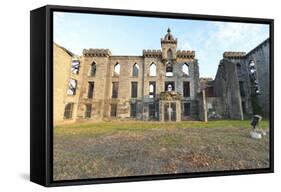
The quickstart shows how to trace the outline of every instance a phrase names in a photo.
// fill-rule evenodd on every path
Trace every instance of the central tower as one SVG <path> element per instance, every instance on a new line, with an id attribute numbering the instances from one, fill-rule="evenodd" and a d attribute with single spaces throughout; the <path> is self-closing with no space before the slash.
<path id="1" fill-rule="evenodd" d="M 165 39 L 161 38 L 162 57 L 163 63 L 176 63 L 177 55 L 177 39 L 172 36 L 170 28 L 168 28 L 167 33 L 164 38 Z"/>

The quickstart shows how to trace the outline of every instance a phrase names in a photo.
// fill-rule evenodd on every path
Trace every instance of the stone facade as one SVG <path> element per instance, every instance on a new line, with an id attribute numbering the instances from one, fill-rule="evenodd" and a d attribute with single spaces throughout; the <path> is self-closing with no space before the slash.
<path id="1" fill-rule="evenodd" d="M 70 64 L 73 58 L 75 57 L 73 53 L 70 52 L 64 48 L 54 43 L 53 48 L 53 57 L 54 65 L 53 76 L 54 80 L 53 89 L 53 110 L 54 114 L 53 115 L 55 124 L 58 123 L 64 123 L 64 110 L 67 103 L 76 102 L 77 102 L 77 98 L 72 97 L 68 97 L 67 92 L 68 82 L 70 78 L 71 75 L 70 70 Z M 74 117 L 76 115 L 76 111 L 74 108 L 73 113 Z M 71 119 L 70 121 L 67 122 L 71 122 Z"/>
<path id="2" fill-rule="evenodd" d="M 270 80 L 269 67 L 270 66 L 269 39 L 267 39 L 248 53 L 242 52 L 224 52 L 223 58 L 220 62 L 215 79 L 213 83 L 214 93 L 215 98 L 213 103 L 216 113 L 225 118 L 238 119 L 250 118 L 254 114 L 258 114 L 269 118 L 270 102 L 270 95 L 269 84 Z"/>
<path id="3" fill-rule="evenodd" d="M 178 121 L 183 120 L 198 119 L 198 95 L 200 91 L 199 84 L 199 68 L 194 51 L 184 50 L 177 50 L 177 39 L 173 37 L 172 33 L 169 29 L 167 33 L 161 40 L 161 50 L 143 50 L 142 56 L 116 56 L 111 54 L 110 50 L 106 49 L 83 49 L 83 55 L 72 60 L 72 67 L 71 66 L 71 57 L 67 58 L 64 63 L 60 62 L 56 59 L 61 54 L 54 44 L 54 65 L 64 65 L 65 69 L 59 69 L 55 66 L 55 73 L 63 74 L 63 79 L 54 79 L 59 85 L 54 85 L 55 89 L 59 89 L 65 93 L 60 104 L 55 103 L 56 108 L 64 109 L 67 113 L 55 113 L 54 115 L 59 117 L 54 119 L 62 120 L 65 122 L 94 121 L 117 119 L 154 120 L 159 120 L 163 121 L 170 120 Z M 182 98 L 173 100 L 160 97 L 165 92 L 178 94 Z M 76 71 L 71 68 L 78 62 L 79 64 Z M 54 90 L 54 98 L 58 97 L 58 92 Z M 72 107 L 65 108 L 70 102 Z M 66 89 L 74 89 L 74 93 Z M 59 124 L 62 121 L 54 121 Z M 69 116 L 72 109 L 73 114 Z"/>
<path id="4" fill-rule="evenodd" d="M 168 28 L 166 36 L 160 39 L 162 49 L 156 50 L 143 50 L 143 54 L 139 56 L 120 56 L 114 55 L 107 49 L 84 49 L 82 56 L 76 56 L 64 48 L 54 44 L 54 120 L 55 124 L 89 121 L 105 121 L 114 119 L 125 120 L 142 120 L 147 121 L 151 120 L 162 121 L 203 120 L 214 118 L 244 119 L 250 117 L 255 113 L 268 117 L 269 111 L 269 40 L 266 40 L 248 53 L 240 52 L 223 52 L 223 58 L 220 62 L 215 79 L 205 78 L 199 78 L 199 66 L 194 51 L 186 50 L 177 50 L 177 40 Z"/>

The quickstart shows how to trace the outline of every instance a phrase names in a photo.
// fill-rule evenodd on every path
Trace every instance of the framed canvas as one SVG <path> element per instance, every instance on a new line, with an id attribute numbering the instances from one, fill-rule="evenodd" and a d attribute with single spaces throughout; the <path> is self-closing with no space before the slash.
<path id="1" fill-rule="evenodd" d="M 273 173 L 273 65 L 273 20 L 269 19 L 156 12 L 47 5 L 31 11 L 31 30 L 30 34 L 31 46 L 31 106 L 30 177 L 31 181 L 46 186 L 54 186 L 167 179 L 264 173 Z"/>

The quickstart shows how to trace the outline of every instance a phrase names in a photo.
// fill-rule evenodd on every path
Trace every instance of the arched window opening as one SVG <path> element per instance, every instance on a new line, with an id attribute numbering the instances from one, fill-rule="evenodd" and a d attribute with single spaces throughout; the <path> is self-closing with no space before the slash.
<path id="1" fill-rule="evenodd" d="M 149 71 L 149 75 L 152 76 L 156 76 L 156 64 L 152 63 L 150 66 Z"/>
<path id="2" fill-rule="evenodd" d="M 167 57 L 168 61 L 171 61 L 173 58 L 172 50 L 170 48 L 167 52 Z"/>
<path id="3" fill-rule="evenodd" d="M 236 67 L 237 65 L 237 75 L 240 76 L 242 75 L 241 64 L 239 63 L 237 63 Z"/>
<path id="4" fill-rule="evenodd" d="M 133 66 L 133 77 L 138 77 L 139 69 L 139 67 L 137 63 L 136 62 Z"/>
<path id="5" fill-rule="evenodd" d="M 153 82 L 149 82 L 149 98 L 155 98 L 156 94 L 156 83 L 154 80 Z"/>
<path id="6" fill-rule="evenodd" d="M 253 88 L 254 94 L 258 95 L 260 94 L 259 81 L 258 83 L 257 72 L 256 65 L 254 61 L 252 60 L 251 60 L 248 67 L 249 67 L 250 76 L 251 82 L 253 86 Z"/>
<path id="7" fill-rule="evenodd" d="M 182 70 L 185 75 L 189 75 L 189 67 L 186 63 L 182 66 Z"/>
<path id="8" fill-rule="evenodd" d="M 166 76 L 173 76 L 173 64 L 170 62 L 169 61 L 166 65 Z"/>
<path id="9" fill-rule="evenodd" d="M 96 74 L 96 63 L 92 63 L 94 64 L 91 64 L 90 71 L 90 76 L 95 76 Z"/>
<path id="10" fill-rule="evenodd" d="M 249 64 L 249 68 L 250 74 L 252 77 L 252 78 L 256 78 L 256 67 L 255 62 L 251 60 Z"/>
<path id="11" fill-rule="evenodd" d="M 119 76 L 120 74 L 120 65 L 118 62 L 116 65 L 115 63 L 114 70 L 114 76 Z"/>
<path id="12" fill-rule="evenodd" d="M 73 108 L 74 103 L 68 103 L 65 107 L 64 114 L 64 118 L 67 119 L 71 119 L 72 118 Z"/>

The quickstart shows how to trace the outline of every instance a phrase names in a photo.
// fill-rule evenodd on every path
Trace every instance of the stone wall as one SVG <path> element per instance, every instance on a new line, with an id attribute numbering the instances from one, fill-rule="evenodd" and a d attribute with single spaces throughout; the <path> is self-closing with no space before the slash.
<path id="1" fill-rule="evenodd" d="M 257 97 L 259 105 L 262 110 L 262 115 L 265 117 L 269 117 L 270 109 L 270 43 L 269 39 L 267 39 L 247 54 L 245 58 L 245 63 L 249 65 L 250 61 L 254 61 L 256 65 L 258 82 L 260 93 Z"/>
<path id="2" fill-rule="evenodd" d="M 242 107 L 242 113 L 245 118 L 250 118 L 255 112 L 265 117 L 269 117 L 270 105 L 270 89 L 269 91 L 270 83 L 269 85 L 270 79 L 269 68 L 270 66 L 269 39 L 267 39 L 248 53 L 240 52 L 225 52 L 223 55 L 224 59 L 220 63 L 216 76 L 214 87 L 215 92 L 215 96 L 220 98 L 218 101 L 220 110 L 220 114 L 226 117 L 234 116 L 238 117 Z M 256 94 L 254 90 L 254 86 L 250 79 L 250 74 L 249 65 L 252 60 L 255 63 L 257 72 L 256 71 L 260 94 Z M 254 105 L 258 105 L 262 112 L 253 111 L 257 107 L 252 105 L 255 96 L 257 99 L 257 103 Z M 242 105 L 239 108 L 239 103 Z M 237 95 L 238 92 L 240 96 Z"/>
<path id="3" fill-rule="evenodd" d="M 73 54 L 69 52 L 64 48 L 56 44 L 53 44 L 53 62 L 54 64 L 53 69 L 54 67 L 53 76 L 54 80 L 53 91 L 53 116 L 54 124 L 58 124 L 62 123 L 73 122 L 75 121 L 76 113 L 75 113 L 71 119 L 66 121 L 64 118 L 64 109 L 67 103 L 74 102 L 74 106 L 75 110 L 77 108 L 77 104 L 76 97 L 74 96 L 68 96 L 67 93 L 68 86 L 68 82 L 71 77 L 71 63 L 73 55 Z"/>
<path id="4" fill-rule="evenodd" d="M 220 97 L 221 97 L 220 105 L 222 106 L 221 111 L 217 111 L 221 116 L 225 118 L 238 119 L 243 119 L 243 116 L 241 98 L 239 88 L 239 81 L 237 75 L 237 71 L 236 64 L 233 63 L 226 59 L 222 59 L 220 63 L 216 76 L 214 83 L 214 88 L 215 96 Z"/>

